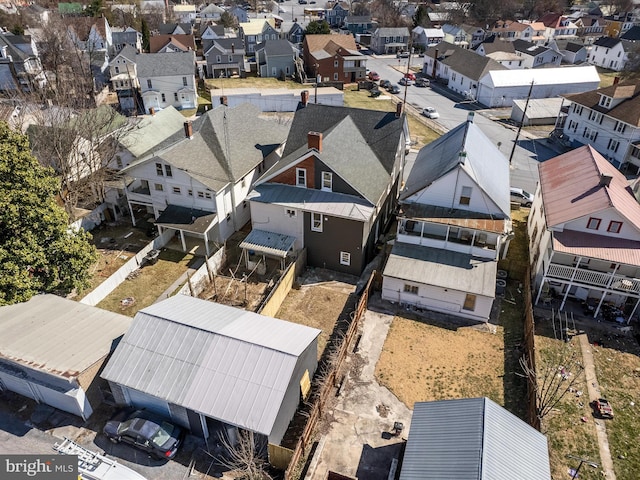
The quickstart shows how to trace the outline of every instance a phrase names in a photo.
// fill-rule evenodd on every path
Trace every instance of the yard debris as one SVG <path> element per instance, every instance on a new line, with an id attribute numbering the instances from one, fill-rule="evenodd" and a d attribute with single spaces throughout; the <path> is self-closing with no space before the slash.
<path id="1" fill-rule="evenodd" d="M 388 405 L 384 404 L 380 404 L 376 406 L 376 410 L 380 416 L 380 417 L 385 418 L 387 418 L 390 412 L 390 408 Z"/>
<path id="2" fill-rule="evenodd" d="M 133 297 L 127 297 L 123 299 L 120 302 L 123 307 L 127 307 L 131 306 L 135 304 L 135 298 Z"/>

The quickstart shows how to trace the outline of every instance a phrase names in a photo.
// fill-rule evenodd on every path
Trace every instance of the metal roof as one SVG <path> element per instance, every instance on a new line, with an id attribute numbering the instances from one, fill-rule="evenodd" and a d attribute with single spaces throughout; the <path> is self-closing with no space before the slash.
<path id="1" fill-rule="evenodd" d="M 534 86 L 549 85 L 574 84 L 576 85 L 575 91 L 584 90 L 583 84 L 593 83 L 597 86 L 601 82 L 595 66 L 590 65 L 588 66 L 569 66 L 554 68 L 531 69 L 495 70 L 488 72 L 483 78 L 483 82 L 494 87 L 508 87 L 529 85 L 534 81 Z"/>
<path id="2" fill-rule="evenodd" d="M 162 212 L 159 217 L 155 220 L 155 224 L 168 228 L 195 233 L 202 234 L 211 229 L 215 225 L 217 213 L 213 212 L 176 205 L 168 205 Z"/>
<path id="3" fill-rule="evenodd" d="M 390 277 L 488 297 L 495 298 L 495 284 L 497 272 L 497 262 L 490 259 L 474 257 L 470 255 L 442 249 L 395 242 L 383 272 L 384 277 Z"/>
<path id="4" fill-rule="evenodd" d="M 452 208 L 418 203 L 405 203 L 401 205 L 399 217 L 449 225 L 454 225 L 463 228 L 467 228 L 500 234 L 505 233 L 511 230 L 511 220 L 507 218 L 497 218 L 493 215 L 479 213 L 466 210 Z"/>
<path id="5" fill-rule="evenodd" d="M 314 343 L 320 330 L 184 295 L 176 295 L 142 310 L 137 313 L 129 330 L 118 346 L 102 375 L 105 379 L 157 397 L 227 423 L 266 435 L 270 434 L 300 355 Z"/>
<path id="6" fill-rule="evenodd" d="M 569 230 L 561 232 L 553 232 L 553 247 L 554 251 L 566 253 L 577 256 L 599 259 L 609 262 L 629 265 L 640 266 L 640 241 L 637 241 L 609 236 L 589 234 L 584 232 L 577 232 Z"/>
<path id="7" fill-rule="evenodd" d="M 410 430 L 400 474 L 400 480 L 459 480 L 547 480 L 551 478 L 546 437 L 542 434 L 488 398 L 468 398 L 415 403 Z"/>
<path id="8" fill-rule="evenodd" d="M 292 236 L 255 229 L 254 228 L 240 244 L 240 248 L 257 251 L 263 253 L 280 257 L 285 257 L 293 247 L 296 239 Z"/>
<path id="9" fill-rule="evenodd" d="M 512 108 L 516 108 L 519 110 L 518 114 L 519 118 L 526 105 L 526 114 L 525 123 L 529 119 L 551 118 L 556 119 L 563 103 L 563 99 L 559 97 L 552 97 L 554 98 L 534 99 L 529 99 L 528 104 L 526 99 L 514 99 Z"/>
<path id="10" fill-rule="evenodd" d="M 91 367 L 110 352 L 115 340 L 124 334 L 133 321 L 129 317 L 49 294 L 33 296 L 28 302 L 0 307 L 0 357 L 34 369 L 65 377 L 74 377 Z"/>

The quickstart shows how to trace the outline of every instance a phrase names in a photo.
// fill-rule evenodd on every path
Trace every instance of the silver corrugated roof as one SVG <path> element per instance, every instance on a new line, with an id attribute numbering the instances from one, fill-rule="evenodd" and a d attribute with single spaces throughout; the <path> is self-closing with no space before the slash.
<path id="1" fill-rule="evenodd" d="M 296 239 L 292 236 L 261 230 L 253 229 L 241 243 L 240 248 L 259 251 L 271 255 L 282 257 L 286 257 L 287 253 L 292 249 Z"/>
<path id="2" fill-rule="evenodd" d="M 495 294 L 495 281 L 497 273 L 497 262 L 490 259 L 485 259 L 447 250 L 401 243 L 395 243 L 387 262 L 383 273 L 384 277 L 391 277 L 454 290 L 461 291 L 493 298 Z"/>
<path id="3" fill-rule="evenodd" d="M 125 333 L 133 320 L 128 317 L 50 294 L 33 296 L 28 302 L 0 307 L 0 356 L 31 368 L 66 377 L 74 377 L 93 365 L 110 352 L 114 341 Z"/>
<path id="4" fill-rule="evenodd" d="M 399 480 L 514 480 L 547 480 L 551 478 L 546 437 L 488 398 L 471 398 L 415 403 L 414 410 Z"/>
<path id="5" fill-rule="evenodd" d="M 138 312 L 130 329 L 120 343 L 102 374 L 103 378 L 149 394 L 230 424 L 268 435 L 271 431 L 299 356 L 319 336 L 319 330 L 223 305 L 187 296 L 177 295 Z"/>

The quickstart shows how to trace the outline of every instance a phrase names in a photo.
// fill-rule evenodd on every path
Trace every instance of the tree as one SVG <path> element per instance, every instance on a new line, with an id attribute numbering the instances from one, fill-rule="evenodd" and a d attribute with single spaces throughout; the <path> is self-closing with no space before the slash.
<path id="1" fill-rule="evenodd" d="M 151 35 L 149 26 L 145 18 L 142 18 L 141 23 L 142 45 L 143 51 L 148 52 L 149 50 L 150 44 L 150 40 L 149 40 Z"/>
<path id="2" fill-rule="evenodd" d="M 220 24 L 221 24 L 226 28 L 232 28 L 237 26 L 237 19 L 234 15 L 227 11 L 226 11 L 221 15 L 220 20 Z"/>
<path id="3" fill-rule="evenodd" d="M 329 25 L 326 21 L 322 20 L 323 21 L 311 21 L 308 25 L 306 29 L 306 34 L 330 34 L 330 29 Z"/>
<path id="4" fill-rule="evenodd" d="M 272 478 L 267 472 L 268 464 L 265 460 L 266 456 L 266 445 L 258 440 L 252 431 L 244 430 L 238 430 L 238 439 L 236 443 L 232 442 L 224 433 L 220 433 L 219 438 L 225 454 L 220 458 L 215 458 L 220 464 L 239 474 L 239 478 L 247 480 L 271 480 Z"/>
<path id="5" fill-rule="evenodd" d="M 628 53 L 627 61 L 625 64 L 624 70 L 621 73 L 621 77 L 625 80 L 637 80 L 640 76 L 640 46 L 634 46 Z"/>
<path id="6" fill-rule="evenodd" d="M 82 230 L 76 231 L 69 227 L 67 214 L 56 202 L 57 181 L 51 169 L 40 166 L 31 153 L 26 136 L 11 130 L 6 122 L 0 122 L 0 306 L 25 301 L 39 292 L 67 294 L 76 288 L 85 287 L 90 276 L 89 268 L 98 257 L 95 248 L 89 241 L 91 236 Z"/>
<path id="7" fill-rule="evenodd" d="M 419 5 L 413 17 L 413 27 L 417 27 L 419 26 L 423 27 L 427 27 L 431 24 L 426 7 L 423 5 Z"/>
<path id="8" fill-rule="evenodd" d="M 93 17 L 98 17 L 103 13 L 104 9 L 103 0 L 92 0 L 90 4 L 86 7 L 85 12 L 88 16 Z"/>

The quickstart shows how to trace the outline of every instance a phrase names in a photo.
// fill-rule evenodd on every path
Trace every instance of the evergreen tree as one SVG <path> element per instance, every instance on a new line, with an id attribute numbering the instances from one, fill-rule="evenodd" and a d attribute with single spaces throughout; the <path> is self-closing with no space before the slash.
<path id="1" fill-rule="evenodd" d="M 142 43 L 143 51 L 147 52 L 149 51 L 150 43 L 150 36 L 151 36 L 149 27 L 145 19 L 143 17 L 141 21 L 141 25 Z"/>
<path id="2" fill-rule="evenodd" d="M 413 26 L 414 28 L 419 26 L 423 27 L 427 27 L 430 25 L 430 21 L 427 10 L 424 5 L 419 5 L 414 14 L 413 19 Z"/>
<path id="3" fill-rule="evenodd" d="M 322 20 L 323 21 L 313 21 L 309 23 L 306 30 L 306 34 L 330 34 L 330 29 L 329 25 L 326 21 Z"/>

